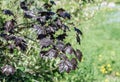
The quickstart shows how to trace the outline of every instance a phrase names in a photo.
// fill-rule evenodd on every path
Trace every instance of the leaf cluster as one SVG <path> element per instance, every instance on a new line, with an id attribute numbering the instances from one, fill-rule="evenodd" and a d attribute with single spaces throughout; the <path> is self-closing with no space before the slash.
<path id="1" fill-rule="evenodd" d="M 3 21 L 4 24 L 1 26 L 0 37 L 2 39 L 0 42 L 0 47 L 2 50 L 2 52 L 5 52 L 7 48 L 7 51 L 8 49 L 10 53 L 14 53 L 15 48 L 24 52 L 27 51 L 27 50 L 29 46 L 27 43 L 26 39 L 28 39 L 39 44 L 40 53 L 40 57 L 44 59 L 51 59 L 55 58 L 56 60 L 58 59 L 60 60 L 57 66 L 58 67 L 60 72 L 64 72 L 65 71 L 69 73 L 71 70 L 75 70 L 77 68 L 78 62 L 79 61 L 81 61 L 82 57 L 82 52 L 78 49 L 74 49 L 71 44 L 69 41 L 69 43 L 65 43 L 64 39 L 69 36 L 66 32 L 71 31 L 69 26 L 66 25 L 65 21 L 67 20 L 71 20 L 72 17 L 71 16 L 65 9 L 61 8 L 60 8 L 55 11 L 51 10 L 53 9 L 51 8 L 57 4 L 53 1 L 45 1 L 47 2 L 43 4 L 40 9 L 33 9 L 35 10 L 30 9 L 29 4 L 28 6 L 29 2 L 27 1 L 21 1 L 19 5 L 21 9 L 23 12 L 23 17 L 24 19 L 32 21 L 33 22 L 29 22 L 29 21 L 25 24 L 18 24 L 17 17 L 11 10 L 7 9 L 3 9 L 2 12 L 2 13 L 6 15 L 11 16 L 11 19 L 6 21 Z M 21 30 L 27 29 L 32 29 L 30 28 L 34 29 L 37 38 L 34 40 L 26 36 L 18 36 L 19 33 L 20 35 Z M 13 75 L 16 69 L 9 65 L 6 65 L 2 67 L 2 73 L 3 73 L 7 75 Z M 76 33 L 75 38 L 76 36 L 76 41 L 80 44 L 81 39 L 80 38 L 82 34 L 82 32 L 77 28 L 73 25 L 74 31 Z M 57 35 L 56 34 L 56 33 L 61 30 L 61 33 Z M 70 60 L 69 56 L 73 57 Z M 29 23 L 29 28 L 27 26 Z M 10 68 L 12 70 L 9 72 Z M 20 27 L 23 26 L 25 27 Z"/>

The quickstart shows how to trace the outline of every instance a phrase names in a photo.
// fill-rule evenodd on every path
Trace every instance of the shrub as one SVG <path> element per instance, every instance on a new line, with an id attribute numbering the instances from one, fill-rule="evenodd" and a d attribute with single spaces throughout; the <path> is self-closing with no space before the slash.
<path id="1" fill-rule="evenodd" d="M 21 81 L 29 80 L 33 78 L 34 79 L 39 77 L 49 78 L 49 76 L 47 77 L 48 73 L 51 71 L 53 72 L 57 70 L 58 67 L 60 73 L 65 71 L 68 73 L 72 70 L 76 70 L 78 63 L 78 61 L 81 61 L 82 56 L 82 52 L 78 49 L 74 49 L 71 44 L 70 42 L 66 42 L 64 38 L 70 36 L 66 33 L 71 31 L 70 25 L 67 24 L 66 20 L 70 20 L 71 16 L 65 9 L 61 8 L 60 8 L 55 11 L 51 7 L 57 4 L 53 1 L 50 1 L 46 0 L 44 4 L 39 8 L 32 8 L 33 3 L 34 5 L 34 1 L 21 1 L 19 7 L 16 7 L 19 9 L 17 13 L 15 13 L 9 9 L 2 9 L 1 12 L 2 12 L 0 28 L 0 51 L 1 55 L 0 59 L 1 63 L 0 62 L 1 67 L 1 71 L 0 75 L 8 81 L 17 81 L 19 76 L 19 78 L 21 78 L 20 82 Z M 27 68 L 28 65 L 25 67 L 20 66 L 22 67 L 17 66 L 17 62 L 18 64 L 20 59 L 22 62 L 22 56 L 25 57 L 24 55 L 17 54 L 19 53 L 33 53 L 38 46 L 39 46 L 39 50 L 40 60 L 38 58 L 36 59 L 32 56 L 31 58 L 35 59 L 36 63 L 33 63 L 41 66 L 45 66 L 45 68 L 43 68 L 43 74 L 39 74 L 42 72 L 38 72 L 39 68 L 35 67 L 38 69 L 26 72 Z M 73 28 L 75 32 L 76 41 L 80 44 L 80 35 L 82 35 L 82 32 L 77 28 L 75 26 L 72 22 L 71 25 Z M 54 65 L 52 66 L 52 70 L 47 68 L 50 60 L 54 60 Z M 44 62 L 47 61 L 43 65 L 38 62 Z M 19 11 L 22 11 L 23 15 L 21 13 L 19 15 Z M 30 64 L 28 60 L 25 64 Z M 29 55 L 26 55 L 29 59 Z M 24 17 L 20 16 L 21 15 Z M 23 21 L 22 23 L 20 22 Z"/>

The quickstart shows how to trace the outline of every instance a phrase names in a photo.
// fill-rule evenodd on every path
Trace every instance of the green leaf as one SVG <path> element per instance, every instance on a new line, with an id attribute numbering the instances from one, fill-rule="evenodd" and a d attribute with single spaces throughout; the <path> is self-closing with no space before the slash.
<path id="1" fill-rule="evenodd" d="M 19 70 L 24 71 L 25 71 L 25 67 L 17 67 Z"/>
<path id="2" fill-rule="evenodd" d="M 42 0 L 46 3 L 48 3 L 50 1 L 48 0 Z"/>

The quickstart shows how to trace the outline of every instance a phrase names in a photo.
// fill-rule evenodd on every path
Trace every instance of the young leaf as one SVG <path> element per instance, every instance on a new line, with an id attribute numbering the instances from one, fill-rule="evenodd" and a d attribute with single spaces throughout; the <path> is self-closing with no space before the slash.
<path id="1" fill-rule="evenodd" d="M 55 12 L 61 17 L 71 19 L 71 15 L 62 8 L 59 9 Z"/>
<path id="2" fill-rule="evenodd" d="M 5 22 L 4 27 L 5 31 L 10 32 L 8 33 L 13 33 L 14 31 L 15 26 L 14 28 L 16 21 L 12 19 L 12 20 Z"/>
<path id="3" fill-rule="evenodd" d="M 70 31 L 69 27 L 67 25 L 63 24 L 62 23 L 62 28 L 64 31 L 65 33 L 66 31 L 66 30 Z"/>
<path id="4" fill-rule="evenodd" d="M 22 8 L 24 11 L 28 11 L 28 8 L 25 1 L 21 2 L 20 3 L 21 10 Z"/>
<path id="5" fill-rule="evenodd" d="M 59 55 L 58 54 L 57 50 L 51 49 L 45 54 L 49 57 L 48 58 L 52 59 L 50 58 L 55 58 Z"/>
<path id="6" fill-rule="evenodd" d="M 41 11 L 37 13 L 41 16 L 50 16 L 55 15 L 55 13 L 51 11 Z"/>
<path id="7" fill-rule="evenodd" d="M 74 29 L 78 34 L 83 35 L 83 33 L 81 32 L 82 31 L 77 28 L 75 26 Z"/>
<path id="8" fill-rule="evenodd" d="M 50 0 L 50 2 L 52 5 L 56 5 L 56 3 L 52 0 Z"/>
<path id="9" fill-rule="evenodd" d="M 78 64 L 76 59 L 74 58 L 72 58 L 71 62 L 73 66 L 72 69 L 73 70 L 75 70 L 76 69 Z"/>
<path id="10" fill-rule="evenodd" d="M 35 25 L 33 26 L 37 33 L 37 35 L 46 35 L 46 29 L 45 31 L 44 27 L 40 27 L 39 25 Z M 39 38 L 38 37 L 38 39 L 39 39 Z"/>
<path id="11" fill-rule="evenodd" d="M 76 39 L 79 44 L 80 44 L 80 37 L 77 33 L 76 35 Z"/>
<path id="12" fill-rule="evenodd" d="M 68 60 L 61 60 L 59 64 L 59 69 L 60 73 L 66 71 L 68 73 L 71 71 L 73 67 L 72 63 Z"/>
<path id="13" fill-rule="evenodd" d="M 2 33 L 1 32 L 0 36 L 6 40 L 8 41 L 9 40 L 15 40 L 16 37 L 15 36 Z"/>
<path id="14" fill-rule="evenodd" d="M 13 53 L 14 51 L 15 45 L 11 44 L 8 46 L 10 53 Z"/>
<path id="15" fill-rule="evenodd" d="M 53 41 L 48 38 L 42 38 L 44 39 L 40 40 L 40 46 L 41 48 L 48 47 L 51 45 L 53 45 Z"/>
<path id="16" fill-rule="evenodd" d="M 3 14 L 11 16 L 14 16 L 13 12 L 9 10 L 5 9 L 1 11 L 3 12 Z"/>
<path id="17" fill-rule="evenodd" d="M 27 18 L 32 19 L 30 18 L 35 18 L 37 16 L 31 11 L 24 11 L 24 17 Z"/>
<path id="18" fill-rule="evenodd" d="M 77 49 L 75 52 L 76 59 L 77 58 L 80 62 L 82 59 L 82 52 L 81 51 Z"/>
<path id="19" fill-rule="evenodd" d="M 64 34 L 61 34 L 56 37 L 57 39 L 62 41 L 66 38 L 67 34 L 66 33 L 62 33 Z"/>
<path id="20" fill-rule="evenodd" d="M 14 39 L 14 44 L 19 47 L 22 51 L 26 51 L 27 47 L 26 41 L 25 41 L 21 38 L 20 37 L 16 37 L 15 41 Z"/>
<path id="21" fill-rule="evenodd" d="M 47 3 L 46 3 L 42 6 L 46 9 L 49 9 L 53 6 L 51 5 Z"/>
<path id="22" fill-rule="evenodd" d="M 70 44 L 67 44 L 64 49 L 64 52 L 67 54 L 73 54 L 74 53 L 74 49 L 72 48 Z"/>
<path id="23" fill-rule="evenodd" d="M 53 49 L 49 49 L 48 51 L 42 51 L 40 52 L 40 56 L 43 58 L 49 58 L 50 59 L 55 58 L 59 55 L 58 54 L 57 50 Z"/>
<path id="24" fill-rule="evenodd" d="M 64 43 L 60 41 L 56 41 L 58 42 L 56 43 L 55 48 L 61 51 L 63 50 L 65 45 L 64 44 Z"/>

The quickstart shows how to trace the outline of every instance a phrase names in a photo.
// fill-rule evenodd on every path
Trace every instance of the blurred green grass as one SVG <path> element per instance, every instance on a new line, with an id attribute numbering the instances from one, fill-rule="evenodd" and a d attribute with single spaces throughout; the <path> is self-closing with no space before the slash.
<path id="1" fill-rule="evenodd" d="M 84 36 L 83 34 L 81 49 L 82 47 L 83 57 L 83 61 L 84 62 L 80 63 L 78 70 L 77 70 L 74 72 L 67 75 L 66 73 L 66 76 L 70 77 L 64 80 L 67 80 L 64 82 L 68 82 L 68 80 L 71 82 L 120 82 L 120 65 L 119 63 L 120 59 L 119 55 L 120 53 L 120 49 L 119 44 L 120 46 L 120 15 L 119 10 L 115 9 L 101 9 L 99 12 L 98 10 L 94 17 L 86 21 L 82 22 L 79 28 L 82 29 Z M 77 48 L 78 46 L 78 44 L 72 44 L 75 45 Z"/>

